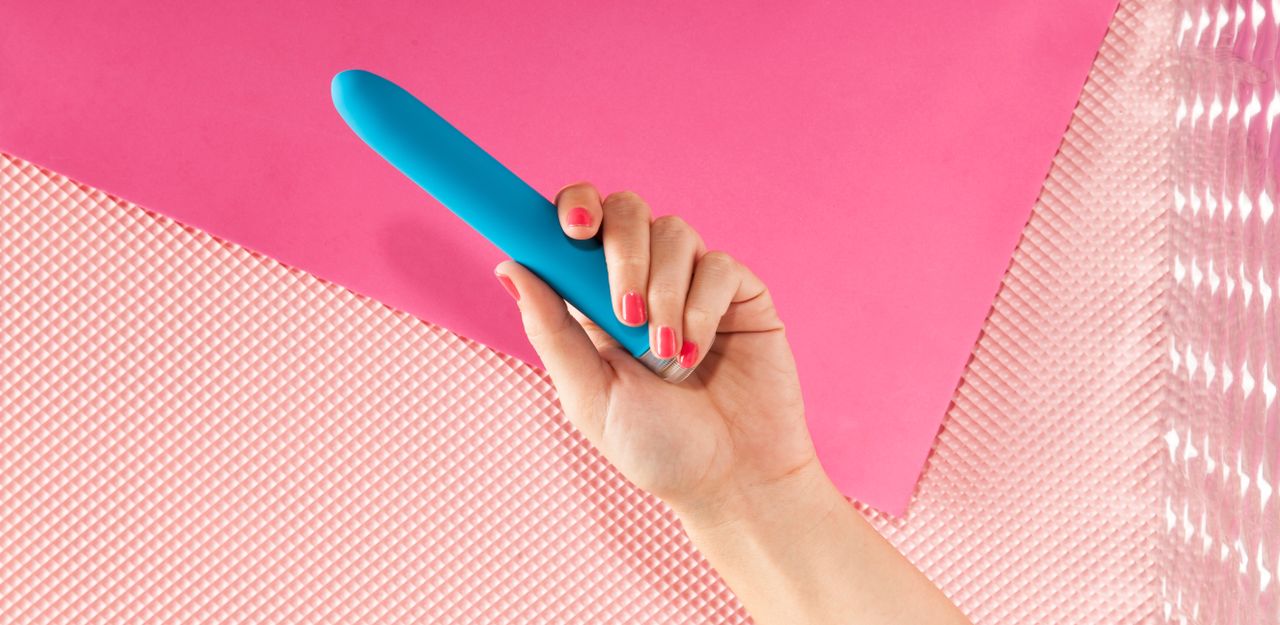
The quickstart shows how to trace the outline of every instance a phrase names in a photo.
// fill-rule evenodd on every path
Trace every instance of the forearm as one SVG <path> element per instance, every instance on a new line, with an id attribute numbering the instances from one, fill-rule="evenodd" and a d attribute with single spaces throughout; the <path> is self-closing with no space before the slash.
<path id="1" fill-rule="evenodd" d="M 726 501 L 702 510 L 676 510 L 692 540 L 733 590 L 759 625 L 799 625 L 908 623 L 965 624 L 969 621 L 919 572 L 882 537 L 834 487 L 815 461 L 803 470 L 771 484 L 746 487 Z"/>
<path id="2" fill-rule="evenodd" d="M 555 202 L 564 234 L 581 242 L 601 234 L 617 321 L 636 327 L 646 323 L 658 329 L 650 338 L 653 353 L 674 352 L 679 337 L 680 367 L 692 371 L 690 380 L 674 385 L 653 374 L 597 325 L 571 312 L 564 299 L 534 272 L 512 260 L 498 264 L 494 274 L 517 303 L 527 335 L 555 383 L 565 415 L 633 484 L 671 503 L 689 535 L 761 625 L 800 625 L 906 623 L 964 624 L 965 620 L 938 590 L 891 547 L 836 490 L 813 456 L 795 361 L 768 287 L 754 272 L 722 250 L 708 250 L 700 235 L 676 216 L 653 218 L 649 206 L 633 191 L 603 195 L 586 182 L 561 188 Z"/>

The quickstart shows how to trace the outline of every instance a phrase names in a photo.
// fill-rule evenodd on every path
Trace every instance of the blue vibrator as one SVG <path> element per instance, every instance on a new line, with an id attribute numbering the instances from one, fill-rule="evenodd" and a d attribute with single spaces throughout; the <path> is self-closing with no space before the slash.
<path id="1" fill-rule="evenodd" d="M 628 327 L 616 318 L 611 302 L 606 263 L 600 239 L 574 240 L 563 234 L 554 205 L 418 99 L 394 83 L 364 70 L 348 70 L 334 76 L 331 87 L 334 106 L 353 131 L 382 157 L 518 263 L 533 271 L 563 298 L 618 341 L 620 345 L 666 381 L 680 382 L 692 371 L 678 366 L 675 358 L 660 359 L 649 350 L 648 326 Z"/>

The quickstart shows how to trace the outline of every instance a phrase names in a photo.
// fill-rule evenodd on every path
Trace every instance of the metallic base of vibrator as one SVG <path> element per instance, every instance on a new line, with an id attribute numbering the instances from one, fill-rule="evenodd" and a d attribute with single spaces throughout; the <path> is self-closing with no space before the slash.
<path id="1" fill-rule="evenodd" d="M 660 377 L 669 382 L 678 383 L 690 376 L 695 369 L 686 369 L 679 366 L 676 358 L 662 359 L 653 354 L 652 350 L 648 350 L 636 359 Z"/>

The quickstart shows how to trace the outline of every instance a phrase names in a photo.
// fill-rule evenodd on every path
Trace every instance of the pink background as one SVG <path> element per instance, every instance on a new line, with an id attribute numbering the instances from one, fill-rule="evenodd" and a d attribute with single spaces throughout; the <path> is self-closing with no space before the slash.
<path id="1" fill-rule="evenodd" d="M 0 585 L 0 613 L 9 621 L 32 624 L 145 622 L 744 623 L 733 597 L 690 547 L 664 507 L 632 489 L 578 438 L 555 408 L 552 388 L 538 371 L 439 328 L 15 158 L 0 154 Z M 1084 97 L 1015 254 L 906 516 L 872 521 L 980 624 L 1280 623 L 1280 521 L 1277 377 L 1280 367 L 1280 232 L 1269 155 L 1252 148 L 1271 144 L 1277 11 L 1267 2 L 1217 14 L 1215 2 L 1124 0 L 1091 74 Z"/>
<path id="2" fill-rule="evenodd" d="M 679 213 L 701 231 L 709 245 L 741 257 L 769 283 L 796 349 L 810 423 L 824 464 L 845 492 L 889 512 L 902 512 L 1076 101 L 1116 0 L 937 2 L 756 2 L 749 11 L 731 3 L 486 2 L 307 3 L 35 2 L 8 11 L 0 29 L 0 147 L 536 364 L 513 310 L 489 274 L 501 255 L 363 146 L 330 108 L 328 79 L 341 68 L 364 67 L 403 83 L 548 196 L 566 182 L 588 177 L 606 191 L 634 188 L 661 213 Z"/>
<path id="3" fill-rule="evenodd" d="M 219 622 L 296 623 L 745 623 L 732 595 L 695 552 L 665 507 L 632 488 L 565 422 L 546 377 L 532 367 L 302 272 L 14 158 L 0 155 L 0 493 L 0 615 L 20 623 Z M 1275 454 L 1241 453 L 1238 435 L 1275 420 L 1280 404 L 1266 401 L 1277 352 L 1260 293 L 1275 261 L 1255 246 L 1228 299 L 1225 277 L 1207 277 L 1242 240 L 1273 241 L 1280 218 L 1183 210 L 1171 249 L 1168 163 L 1174 103 L 1167 66 L 1177 23 L 1201 13 L 1160 1 L 1124 0 L 1002 284 L 907 512 L 898 519 L 867 513 L 978 624 L 1276 623 L 1275 532 Z M 1218 58 L 1222 72 L 1234 67 L 1211 41 L 1250 26 L 1248 16 L 1187 37 L 1188 63 Z M 1172 329 L 1167 306 L 1175 283 L 1170 255 L 1181 250 L 1185 269 Z M 1230 343 L 1205 332 L 1225 317 L 1242 330 Z M 1196 359 L 1170 363 L 1170 331 Z M 1208 132 L 1204 115 L 1195 141 L 1241 135 Z M 1254 112 L 1247 125 L 1265 130 L 1265 117 Z M 1246 392 L 1243 362 L 1256 377 Z"/>

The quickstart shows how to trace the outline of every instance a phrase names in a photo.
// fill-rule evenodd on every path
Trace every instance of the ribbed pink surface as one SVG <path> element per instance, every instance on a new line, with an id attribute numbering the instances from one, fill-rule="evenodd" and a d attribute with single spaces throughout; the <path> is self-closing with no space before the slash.
<path id="1" fill-rule="evenodd" d="M 1169 419 L 1166 434 L 1169 488 L 1161 511 L 1174 555 L 1161 583 L 1164 612 L 1174 623 L 1280 624 L 1280 492 L 1280 402 L 1276 398 L 1280 374 L 1280 220 L 1276 213 L 1276 117 L 1280 112 L 1276 62 L 1280 6 L 1268 1 L 1213 2 L 1180 0 L 1177 36 L 1180 71 L 1177 86 L 1175 187 L 1171 221 L 1173 278 L 1170 359 L 1172 371 Z"/>
<path id="2" fill-rule="evenodd" d="M 666 508 L 628 486 L 564 421 L 545 376 L 455 335 L 10 157 L 0 159 L 0 592 L 0 614 L 18 623 L 113 622 L 733 623 L 746 621 L 732 596 L 690 546 Z M 1164 523 L 1168 289 L 1169 145 L 1174 130 L 1172 76 L 1176 6 L 1152 1 L 1123 1 L 906 518 L 875 521 L 979 623 L 1133 623 L 1158 621 L 1170 563 Z"/>

